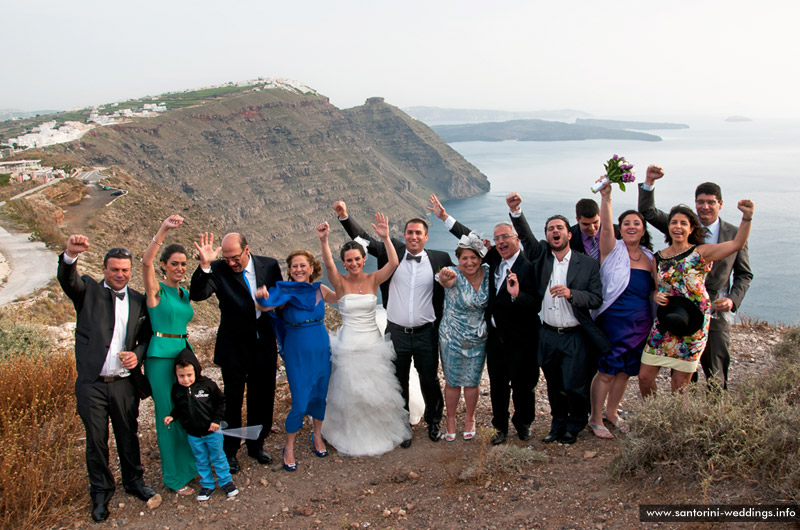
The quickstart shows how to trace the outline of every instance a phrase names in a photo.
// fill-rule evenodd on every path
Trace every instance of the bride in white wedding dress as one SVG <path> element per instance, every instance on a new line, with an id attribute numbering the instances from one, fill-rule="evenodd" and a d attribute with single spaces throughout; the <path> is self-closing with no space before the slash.
<path id="1" fill-rule="evenodd" d="M 342 248 L 341 255 L 347 274 L 338 274 L 328 243 L 329 225 L 323 222 L 317 229 L 328 278 L 335 290 L 343 323 L 336 337 L 331 339 L 332 369 L 327 399 L 326 415 L 322 430 L 323 437 L 334 446 L 340 454 L 351 456 L 378 456 L 391 450 L 412 436 L 409 424 L 409 413 L 405 410 L 400 385 L 396 377 L 393 362 L 395 355 L 390 339 L 379 331 L 376 321 L 376 293 L 380 284 L 389 279 L 398 264 L 398 258 L 390 241 L 387 218 L 381 213 L 375 215 L 376 222 L 372 225 L 378 235 L 387 243 L 388 263 L 373 274 L 362 272 L 366 253 L 364 247 L 356 241 L 347 242 Z"/>

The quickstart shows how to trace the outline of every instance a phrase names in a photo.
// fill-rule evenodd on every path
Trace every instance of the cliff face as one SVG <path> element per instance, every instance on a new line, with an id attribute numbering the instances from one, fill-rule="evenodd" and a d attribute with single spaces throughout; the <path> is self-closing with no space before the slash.
<path id="1" fill-rule="evenodd" d="M 92 165 L 121 167 L 133 175 L 150 179 L 171 192 L 187 197 L 221 221 L 228 231 L 237 230 L 247 234 L 258 247 L 284 250 L 301 245 L 316 250 L 315 225 L 324 220 L 333 220 L 332 203 L 339 199 L 347 201 L 351 212 L 366 222 L 374 211 L 388 212 L 394 233 L 398 233 L 405 218 L 424 215 L 428 194 L 437 192 L 443 199 L 469 197 L 489 190 L 488 179 L 425 126 L 375 97 L 360 107 L 340 111 L 323 97 L 275 89 L 253 92 L 200 106 L 172 111 L 159 117 L 94 130 L 65 148 Z"/>

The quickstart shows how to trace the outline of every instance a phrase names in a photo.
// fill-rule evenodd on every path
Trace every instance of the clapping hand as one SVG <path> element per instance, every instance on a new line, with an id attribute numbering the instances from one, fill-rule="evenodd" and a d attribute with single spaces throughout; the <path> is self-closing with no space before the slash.
<path id="1" fill-rule="evenodd" d="M 430 206 L 426 206 L 427 210 L 432 211 L 436 217 L 443 221 L 447 219 L 448 215 L 445 209 L 441 203 L 438 199 L 435 194 L 432 194 L 429 199 Z"/>
<path id="2" fill-rule="evenodd" d="M 371 223 L 373 228 L 379 237 L 383 239 L 387 238 L 389 235 L 389 231 L 388 218 L 384 214 L 379 212 L 375 214 L 375 223 Z"/>
<path id="3" fill-rule="evenodd" d="M 89 241 L 87 236 L 75 234 L 70 236 L 67 243 L 66 252 L 67 255 L 72 258 L 76 258 L 80 254 L 89 249 Z"/>
<path id="4" fill-rule="evenodd" d="M 743 218 L 752 218 L 754 211 L 754 204 L 751 200 L 747 199 L 743 199 L 738 202 L 737 207 L 743 214 Z"/>
<path id="5" fill-rule="evenodd" d="M 214 248 L 213 241 L 214 241 L 214 237 L 213 233 L 205 232 L 199 235 L 200 242 L 195 241 L 194 244 L 199 253 L 202 268 L 207 269 L 215 258 L 219 252 L 221 247 Z"/>
<path id="6" fill-rule="evenodd" d="M 330 231 L 330 227 L 327 222 L 323 222 L 317 226 L 317 234 L 320 240 L 326 240 Z"/>

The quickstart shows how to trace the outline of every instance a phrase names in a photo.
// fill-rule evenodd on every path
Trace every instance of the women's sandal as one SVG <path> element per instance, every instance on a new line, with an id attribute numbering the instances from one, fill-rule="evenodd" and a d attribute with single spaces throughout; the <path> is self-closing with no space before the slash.
<path id="1" fill-rule="evenodd" d="M 314 443 L 314 435 L 312 432 L 311 438 L 312 444 L 312 448 L 317 457 L 323 458 L 328 456 L 328 452 L 327 449 L 323 449 L 322 451 L 318 451 Z"/>
<path id="2" fill-rule="evenodd" d="M 476 424 L 473 420 L 473 430 L 469 431 L 464 430 L 463 435 L 464 440 L 471 440 L 475 438 L 476 434 Z"/>
<path id="3" fill-rule="evenodd" d="M 444 438 L 447 442 L 451 442 L 455 441 L 456 438 L 456 434 L 454 433 L 445 432 Z"/>
<path id="4" fill-rule="evenodd" d="M 592 430 L 595 436 L 602 439 L 613 439 L 614 437 L 612 433 L 603 425 L 598 425 L 590 423 L 589 422 L 589 426 Z"/>
<path id="5" fill-rule="evenodd" d="M 289 463 L 287 464 L 285 460 L 285 446 L 282 450 L 282 454 L 284 457 L 283 466 L 284 470 L 288 471 L 289 472 L 293 472 L 297 470 L 297 463 L 295 462 Z"/>

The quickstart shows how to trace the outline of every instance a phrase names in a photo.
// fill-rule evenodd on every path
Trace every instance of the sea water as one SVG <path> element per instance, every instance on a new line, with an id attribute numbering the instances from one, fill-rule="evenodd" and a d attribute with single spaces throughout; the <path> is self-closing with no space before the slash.
<path id="1" fill-rule="evenodd" d="M 599 202 L 601 196 L 590 193 L 590 185 L 604 172 L 603 163 L 614 154 L 624 155 L 636 168 L 636 181 L 624 193 L 615 188 L 613 194 L 615 218 L 623 211 L 637 206 L 637 183 L 643 181 L 649 163 L 664 167 L 665 175 L 656 185 L 656 206 L 666 211 L 675 204 L 684 203 L 694 208 L 694 189 L 700 182 L 713 181 L 723 188 L 723 206 L 720 217 L 738 227 L 742 214 L 735 208 L 739 199 L 748 198 L 755 202 L 755 212 L 749 246 L 750 260 L 754 277 L 739 313 L 770 322 L 796 325 L 800 323 L 800 209 L 800 122 L 789 120 L 725 122 L 722 118 L 672 118 L 664 121 L 687 123 L 690 129 L 650 131 L 662 137 L 662 142 L 608 140 L 541 142 L 459 142 L 450 145 L 488 177 L 492 186 L 491 192 L 470 199 L 445 201 L 447 212 L 482 236 L 491 237 L 494 223 L 509 219 L 504 197 L 511 191 L 518 191 L 523 198 L 522 208 L 537 237 L 544 238 L 543 224 L 546 218 L 554 214 L 564 214 L 571 222 L 575 219 L 574 204 L 579 198 L 590 197 Z M 453 251 L 457 240 L 433 217 L 428 247 Z M 666 246 L 662 235 L 651 228 L 656 251 Z"/>

